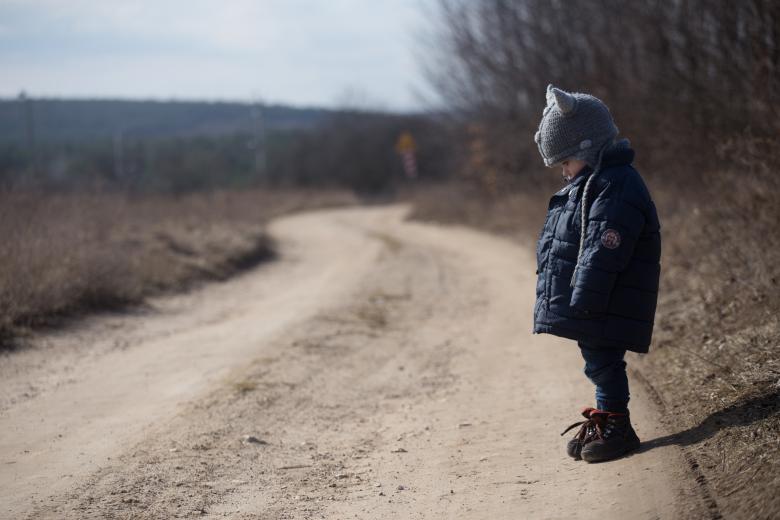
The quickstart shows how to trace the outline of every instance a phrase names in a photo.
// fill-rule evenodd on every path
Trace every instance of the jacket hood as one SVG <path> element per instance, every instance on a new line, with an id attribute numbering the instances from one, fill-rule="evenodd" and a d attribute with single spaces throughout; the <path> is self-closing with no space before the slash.
<path id="1" fill-rule="evenodd" d="M 601 167 L 604 168 L 611 166 L 631 164 L 634 159 L 635 153 L 628 139 L 621 139 L 610 146 L 604 151 L 602 156 Z"/>
<path id="2" fill-rule="evenodd" d="M 609 167 L 630 164 L 633 162 L 635 155 L 633 148 L 631 148 L 629 140 L 624 138 L 609 145 L 603 151 L 599 170 Z M 583 179 L 588 177 L 594 170 L 591 166 L 587 165 L 569 182 L 573 185 L 578 185 Z"/>

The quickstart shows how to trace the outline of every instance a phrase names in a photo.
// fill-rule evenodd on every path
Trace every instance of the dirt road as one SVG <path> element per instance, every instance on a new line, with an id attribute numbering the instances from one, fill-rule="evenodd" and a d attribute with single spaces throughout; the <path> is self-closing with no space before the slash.
<path id="1" fill-rule="evenodd" d="M 269 228 L 280 244 L 281 259 L 222 284 L 214 284 L 184 295 L 156 300 L 146 309 L 127 314 L 92 318 L 73 328 L 37 339 L 35 347 L 0 357 L 0 517 L 7 518 L 452 518 L 700 518 L 704 507 L 677 447 L 656 447 L 612 463 L 591 465 L 566 458 L 560 430 L 577 419 L 578 408 L 591 403 L 592 390 L 581 372 L 581 360 L 573 342 L 530 332 L 536 268 L 532 252 L 507 241 L 471 230 L 406 222 L 404 206 L 319 211 L 283 218 Z M 647 441 L 664 435 L 652 403 L 635 384 L 631 408 L 640 437 Z"/>

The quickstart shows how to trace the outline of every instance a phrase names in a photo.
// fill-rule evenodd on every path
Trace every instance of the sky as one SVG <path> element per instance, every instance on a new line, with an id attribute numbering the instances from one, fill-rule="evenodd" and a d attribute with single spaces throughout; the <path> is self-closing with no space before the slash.
<path id="1" fill-rule="evenodd" d="M 425 108 L 427 87 L 417 58 L 420 34 L 427 30 L 426 21 L 433 11 L 434 0 L 0 0 L 0 97 L 16 96 L 24 89 L 30 96 L 261 101 L 306 106 L 356 106 L 406 111 Z"/>

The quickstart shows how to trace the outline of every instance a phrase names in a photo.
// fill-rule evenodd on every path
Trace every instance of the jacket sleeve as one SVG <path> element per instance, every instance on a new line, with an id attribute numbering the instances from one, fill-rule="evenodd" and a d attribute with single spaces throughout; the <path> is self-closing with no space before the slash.
<path id="1" fill-rule="evenodd" d="M 629 178 L 618 184 L 607 181 L 596 194 L 592 194 L 581 258 L 573 279 L 574 285 L 570 305 L 574 308 L 586 313 L 597 313 L 606 312 L 618 274 L 626 268 L 632 257 L 636 242 L 645 224 L 645 209 L 649 197 L 640 180 Z"/>

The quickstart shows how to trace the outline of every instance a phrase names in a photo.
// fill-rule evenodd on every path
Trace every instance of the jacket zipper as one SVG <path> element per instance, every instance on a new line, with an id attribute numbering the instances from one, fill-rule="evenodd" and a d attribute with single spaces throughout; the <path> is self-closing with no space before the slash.
<path id="1" fill-rule="evenodd" d="M 551 228 L 552 239 L 546 253 L 544 267 L 546 274 L 545 278 L 544 299 L 545 308 L 549 311 L 550 305 L 551 282 L 552 278 L 551 267 L 550 263 L 551 261 L 550 257 L 555 236 L 555 231 L 557 227 L 557 224 L 563 211 L 563 206 L 557 212 L 553 221 Z"/>

